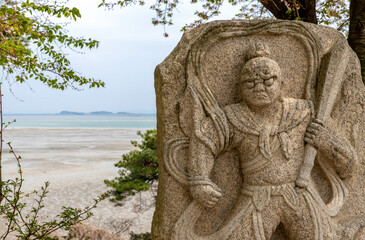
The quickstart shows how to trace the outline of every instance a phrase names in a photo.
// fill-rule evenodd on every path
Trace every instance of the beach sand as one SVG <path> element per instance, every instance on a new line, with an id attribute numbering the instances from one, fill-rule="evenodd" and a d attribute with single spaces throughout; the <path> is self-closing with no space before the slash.
<path id="1" fill-rule="evenodd" d="M 16 128 L 4 130 L 3 177 L 5 179 L 14 178 L 18 176 L 17 166 L 14 158 L 9 152 L 9 148 L 5 143 L 10 142 L 16 154 L 20 156 L 24 179 L 23 192 L 28 193 L 35 189 L 40 189 L 46 180 L 50 182 L 49 193 L 44 202 L 46 207 L 41 210 L 41 219 L 46 220 L 52 219 L 60 210 L 62 206 L 76 207 L 81 208 L 92 204 L 94 199 L 108 189 L 104 183 L 103 179 L 112 179 L 118 175 L 118 169 L 113 165 L 120 160 L 122 155 L 132 150 L 131 140 L 141 140 L 136 129 L 72 129 Z M 153 196 L 151 192 L 146 192 L 141 195 L 137 195 L 131 199 L 122 207 L 116 206 L 108 200 L 102 201 L 97 208 L 93 210 L 94 216 L 87 221 L 97 226 L 109 228 L 113 232 L 118 232 L 132 222 L 132 227 L 128 230 L 138 233 L 150 231 L 153 212 Z M 0 221 L 0 233 L 4 232 L 2 225 Z M 30 199 L 26 199 L 28 206 L 32 204 Z M 124 237 L 129 236 L 124 233 Z"/>

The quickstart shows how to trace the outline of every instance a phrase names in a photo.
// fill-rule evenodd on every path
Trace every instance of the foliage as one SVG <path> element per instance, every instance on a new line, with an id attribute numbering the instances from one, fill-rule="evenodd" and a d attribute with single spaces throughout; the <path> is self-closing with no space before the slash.
<path id="1" fill-rule="evenodd" d="M 104 83 L 102 81 L 81 76 L 71 68 L 70 63 L 63 51 L 64 48 L 78 49 L 87 48 L 92 49 L 98 47 L 99 42 L 95 40 L 69 36 L 61 24 L 54 23 L 49 19 L 66 18 L 70 18 L 75 21 L 82 16 L 77 8 L 70 8 L 57 2 L 42 0 L 20 0 L 8 1 L 10 0 L 0 3 L 0 65 L 5 72 L 15 77 L 15 81 L 22 83 L 30 79 L 38 80 L 53 88 L 64 90 L 68 87 L 76 88 L 76 86 L 103 87 Z"/>
<path id="2" fill-rule="evenodd" d="M 44 187 L 43 187 L 38 191 L 34 190 L 33 194 L 24 194 L 22 191 L 22 187 L 24 180 L 22 176 L 22 170 L 20 162 L 21 157 L 16 155 L 10 143 L 8 143 L 10 150 L 17 162 L 19 177 L 4 181 L 0 184 L 3 190 L 3 200 L 0 206 L 0 216 L 6 220 L 5 231 L 0 237 L 1 240 L 6 240 L 10 233 L 16 235 L 17 239 L 25 239 L 23 240 L 38 239 L 46 240 L 59 239 L 56 237 L 47 236 L 59 229 L 67 230 L 74 224 L 86 220 L 92 216 L 91 210 L 105 197 L 101 195 L 98 199 L 94 199 L 94 205 L 80 209 L 62 206 L 62 211 L 53 220 L 46 222 L 41 222 L 39 218 L 39 214 L 44 207 L 43 202 L 48 193 L 49 182 L 46 182 Z M 31 208 L 27 211 L 27 205 L 23 200 L 34 196 L 34 203 Z"/>
<path id="3" fill-rule="evenodd" d="M 78 86 L 99 87 L 105 86 L 102 81 L 81 76 L 71 68 L 70 62 L 63 51 L 66 47 L 72 50 L 85 48 L 92 49 L 98 47 L 99 42 L 95 40 L 69 36 L 61 24 L 55 23 L 57 18 L 69 18 L 75 21 L 82 16 L 77 8 L 70 8 L 55 1 L 39 0 L 6 0 L 0 2 L 0 65 L 6 77 L 14 77 L 15 81 L 23 83 L 30 79 L 38 80 L 50 87 L 63 90 L 69 87 L 76 89 Z M 62 207 L 62 211 L 51 221 L 43 222 L 39 219 L 39 214 L 44 207 L 43 202 L 48 193 L 48 181 L 39 191 L 35 191 L 31 194 L 22 193 L 23 178 L 20 162 L 21 157 L 17 156 L 9 143 L 10 150 L 18 164 L 19 177 L 2 182 L 1 173 L 2 133 L 5 128 L 2 122 L 2 106 L 1 83 L 0 84 L 0 115 L 1 119 L 0 132 L 0 217 L 5 220 L 5 232 L 1 233 L 0 239 L 6 239 L 14 234 L 18 239 L 41 239 L 50 240 L 59 238 L 48 236 L 59 229 L 68 230 L 71 226 L 92 216 L 91 211 L 105 196 L 95 199 L 92 206 L 81 209 L 66 207 Z M 33 206 L 27 206 L 24 200 L 30 198 L 34 198 Z"/>
<path id="4" fill-rule="evenodd" d="M 152 236 L 151 233 L 147 232 L 147 233 L 136 234 L 132 232 L 130 235 L 131 239 L 130 237 L 130 240 L 152 240 Z"/>
<path id="5" fill-rule="evenodd" d="M 105 184 L 113 189 L 107 192 L 112 196 L 111 201 L 122 201 L 128 196 L 134 195 L 138 192 L 149 190 L 152 183 L 158 180 L 158 168 L 156 148 L 156 138 L 157 130 L 148 130 L 144 133 L 138 130 L 137 134 L 143 139 L 140 145 L 137 141 L 130 141 L 134 146 L 139 148 L 141 150 L 133 150 L 122 156 L 122 160 L 115 164 L 116 167 L 120 168 L 119 172 L 119 176 L 112 180 L 104 180 Z"/>
<path id="6" fill-rule="evenodd" d="M 195 5 L 200 4 L 200 6 L 196 6 L 193 8 L 197 9 L 194 14 L 196 15 L 198 19 L 191 23 L 186 24 L 182 29 L 184 31 L 189 28 L 194 27 L 211 19 L 221 13 L 221 9 L 224 4 L 228 4 L 233 6 L 237 6 L 238 11 L 233 18 L 236 19 L 257 19 L 274 18 L 270 11 L 261 4 L 267 1 L 263 0 L 230 0 L 226 1 L 222 0 L 190 0 L 190 4 Z M 349 0 L 319 0 L 317 3 L 317 7 L 316 11 L 319 24 L 330 25 L 343 32 L 347 32 L 349 23 Z M 148 7 L 156 13 L 156 17 L 152 19 L 152 24 L 166 26 L 173 25 L 173 17 L 180 4 L 186 3 L 186 1 L 178 0 L 156 0 Z M 132 5 L 137 5 L 144 6 L 147 2 L 144 0 L 115 0 L 113 1 L 103 0 L 99 6 L 103 6 L 107 8 L 112 8 L 116 6 L 125 7 Z M 299 13 L 300 8 L 303 8 L 300 0 L 284 0 L 280 2 L 285 2 L 286 9 L 286 13 L 293 16 L 292 19 L 303 20 Z M 168 36 L 166 32 L 163 35 Z"/>
<path id="7" fill-rule="evenodd" d="M 349 13 L 349 9 L 350 1 L 348 0 L 322 0 L 317 2 L 317 11 L 318 22 L 319 24 L 328 25 L 334 27 L 338 30 L 347 35 L 349 28 L 350 18 Z"/>
<path id="8" fill-rule="evenodd" d="M 180 0 L 172 0 L 168 1 L 162 0 L 158 0 L 148 6 L 151 10 L 155 11 L 156 17 L 152 19 L 152 25 L 162 25 L 164 26 L 173 25 L 173 18 L 175 11 L 178 11 L 178 6 L 183 2 Z M 221 7 L 223 6 L 224 0 L 204 0 L 200 1 L 196 0 L 191 0 L 190 3 L 192 4 L 196 4 L 200 3 L 200 5 L 194 13 L 198 18 L 194 22 L 186 24 L 182 29 L 184 31 L 190 28 L 197 26 L 202 23 L 214 17 L 214 16 L 218 16 L 221 12 Z M 240 10 L 236 15 L 236 17 L 241 18 L 256 16 L 252 13 L 256 13 L 260 17 L 268 18 L 272 15 L 261 6 L 259 7 L 256 0 L 228 0 L 229 4 L 236 6 L 242 5 L 243 2 L 248 4 L 241 6 Z M 144 0 L 121 0 L 110 2 L 106 0 L 102 0 L 102 2 L 99 6 L 103 6 L 110 9 L 116 6 L 125 7 L 132 5 L 137 5 L 144 6 L 147 2 Z M 167 37 L 168 35 L 165 30 L 164 36 Z"/>

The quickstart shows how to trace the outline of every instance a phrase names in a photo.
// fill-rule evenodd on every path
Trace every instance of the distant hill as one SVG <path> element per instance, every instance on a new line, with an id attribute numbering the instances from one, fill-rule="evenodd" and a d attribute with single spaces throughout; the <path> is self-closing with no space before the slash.
<path id="1" fill-rule="evenodd" d="M 91 115 L 109 115 L 114 114 L 112 112 L 104 111 L 94 111 L 96 112 L 92 112 L 88 113 Z"/>
<path id="2" fill-rule="evenodd" d="M 133 116 L 152 116 L 156 114 L 148 113 L 137 113 L 121 112 L 117 112 L 115 113 L 107 111 L 96 111 L 87 113 L 79 112 L 66 111 L 62 111 L 56 115 L 116 115 Z"/>
<path id="3" fill-rule="evenodd" d="M 57 114 L 62 115 L 84 115 L 86 114 L 82 112 L 78 112 L 66 111 L 61 111 L 61 112 Z"/>

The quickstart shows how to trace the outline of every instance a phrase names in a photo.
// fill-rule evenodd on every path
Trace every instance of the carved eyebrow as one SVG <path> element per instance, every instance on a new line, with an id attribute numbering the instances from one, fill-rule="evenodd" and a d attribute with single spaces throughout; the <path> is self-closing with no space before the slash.
<path id="1" fill-rule="evenodd" d="M 263 74 L 265 73 L 260 72 L 260 77 L 264 80 L 268 80 L 274 77 L 277 78 L 277 74 L 275 73 Z"/>
<path id="2" fill-rule="evenodd" d="M 278 75 L 274 73 L 264 74 L 261 72 L 260 73 L 260 78 L 254 77 L 246 77 L 242 78 L 242 82 L 254 81 L 259 79 L 268 80 L 272 78 L 274 78 L 274 79 L 278 77 Z"/>

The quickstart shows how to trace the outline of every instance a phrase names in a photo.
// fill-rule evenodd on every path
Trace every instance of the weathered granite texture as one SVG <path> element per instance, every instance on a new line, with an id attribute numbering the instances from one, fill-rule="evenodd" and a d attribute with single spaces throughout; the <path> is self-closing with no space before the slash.
<path id="1" fill-rule="evenodd" d="M 186 32 L 173 52 L 155 70 L 155 84 L 157 99 L 158 156 L 160 169 L 158 195 L 152 230 L 153 240 L 216 240 L 253 239 L 257 240 L 310 239 L 365 239 L 365 136 L 364 125 L 365 89 L 361 79 L 359 60 L 340 33 L 331 28 L 293 21 L 215 21 Z"/>

